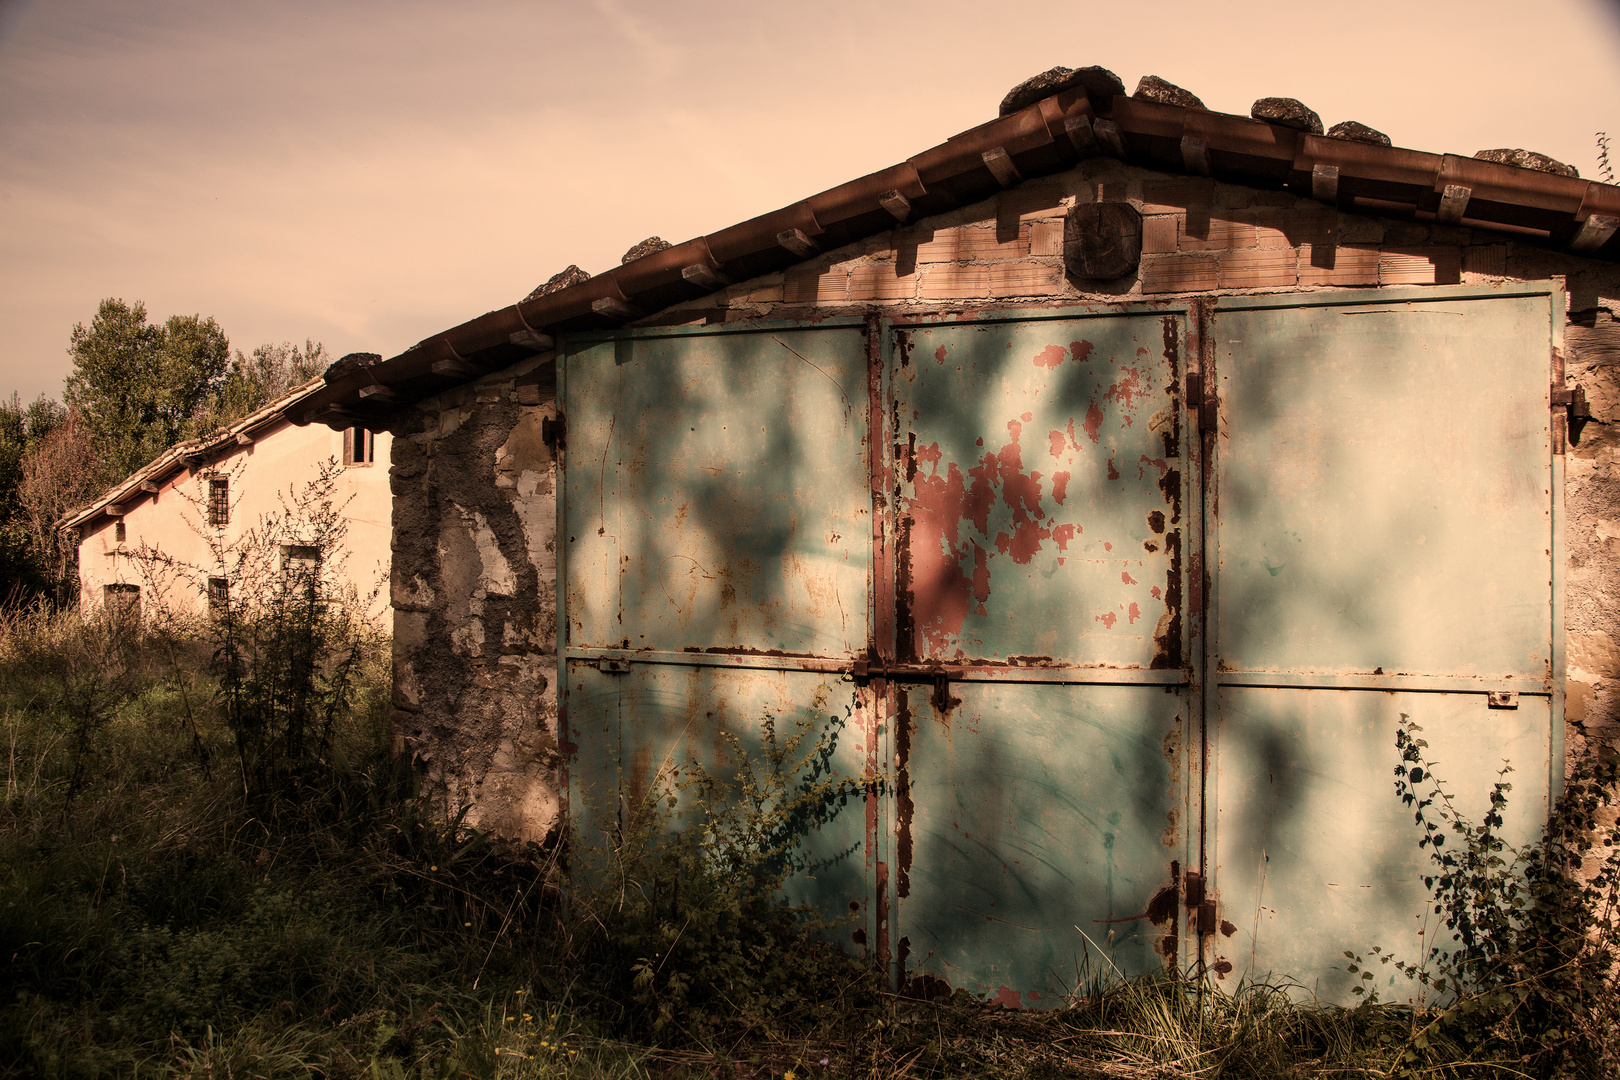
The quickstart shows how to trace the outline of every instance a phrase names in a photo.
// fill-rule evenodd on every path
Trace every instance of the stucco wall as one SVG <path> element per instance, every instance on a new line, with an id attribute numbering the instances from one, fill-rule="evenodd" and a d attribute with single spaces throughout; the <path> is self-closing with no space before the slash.
<path id="1" fill-rule="evenodd" d="M 125 540 L 116 540 L 117 516 L 102 515 L 82 526 L 78 555 L 81 603 L 87 609 L 101 605 L 107 584 L 131 584 L 143 587 L 142 605 L 153 604 L 152 585 L 135 558 L 145 545 L 185 564 L 206 568 L 213 562 L 207 537 L 216 534 L 227 544 L 234 543 L 266 514 L 278 512 L 290 490 L 301 489 L 316 477 L 323 462 L 343 459 L 343 432 L 316 425 L 302 428 L 285 422 L 209 465 L 202 476 L 185 470 L 162 483 L 156 493 L 145 493 L 125 504 Z M 342 573 L 362 597 L 376 595 L 368 615 L 380 624 L 386 616 L 390 534 L 390 495 L 386 475 L 392 438 L 386 433 L 375 434 L 375 463 L 343 467 L 334 495 L 336 503 L 345 505 L 347 554 Z M 208 471 L 229 476 L 231 508 L 228 525 L 216 531 L 207 527 Z M 162 600 L 177 610 L 202 611 L 207 596 L 189 579 L 173 581 Z"/>
<path id="2" fill-rule="evenodd" d="M 1034 304 L 1147 301 L 1172 297 L 1559 278 L 1567 287 L 1571 323 L 1565 338 L 1567 373 L 1590 397 L 1594 418 L 1575 434 L 1566 460 L 1568 685 L 1567 748 L 1571 755 L 1620 744 L 1620 379 L 1620 267 L 1516 242 L 1500 232 L 1345 214 L 1309 199 L 1196 178 L 1169 176 L 1098 158 L 1062 174 L 1020 185 L 989 201 L 834 251 L 782 273 L 764 276 L 672 308 L 646 321 L 664 325 L 890 311 L 901 313 Z M 396 450 L 396 682 L 405 731 L 448 794 L 477 798 L 484 819 L 532 837 L 559 805 L 555 720 L 555 552 L 528 539 L 554 511 L 551 459 L 522 429 L 549 406 L 517 406 L 515 385 L 533 376 L 520 366 L 424 404 L 403 421 Z M 1144 216 L 1143 256 L 1139 272 L 1117 282 L 1076 282 L 1063 271 L 1063 221 L 1070 205 L 1099 200 L 1128 202 Z M 546 480 L 520 481 L 531 470 Z"/>
<path id="3" fill-rule="evenodd" d="M 555 461 L 541 431 L 544 419 L 555 416 L 553 365 L 534 360 L 421 403 L 395 420 L 391 477 L 394 500 L 394 653 L 396 729 L 451 814 L 470 804 L 467 820 L 515 838 L 540 840 L 555 822 L 559 808 L 557 731 Z"/>

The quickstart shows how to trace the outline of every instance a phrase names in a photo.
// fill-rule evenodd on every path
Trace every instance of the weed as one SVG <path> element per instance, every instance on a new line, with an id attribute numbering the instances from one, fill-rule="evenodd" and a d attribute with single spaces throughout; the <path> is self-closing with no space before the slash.
<path id="1" fill-rule="evenodd" d="M 1620 829 L 1602 813 L 1614 801 L 1615 766 L 1595 758 L 1577 764 L 1556 802 L 1541 840 L 1516 850 L 1499 835 L 1511 788 L 1506 765 L 1493 785 L 1487 809 L 1478 825 L 1464 817 L 1433 769 L 1419 726 L 1404 713 L 1397 734 L 1396 794 L 1413 813 L 1432 867 L 1424 882 L 1451 938 L 1412 960 L 1373 949 L 1380 962 L 1392 965 L 1437 995 L 1436 1008 L 1416 1020 L 1400 1055 L 1400 1075 L 1415 1076 L 1442 1066 L 1454 1072 L 1507 1068 L 1532 1076 L 1599 1076 L 1620 1073 L 1620 937 L 1615 936 L 1620 900 Z M 1359 959 L 1348 952 L 1352 974 L 1360 970 Z"/>

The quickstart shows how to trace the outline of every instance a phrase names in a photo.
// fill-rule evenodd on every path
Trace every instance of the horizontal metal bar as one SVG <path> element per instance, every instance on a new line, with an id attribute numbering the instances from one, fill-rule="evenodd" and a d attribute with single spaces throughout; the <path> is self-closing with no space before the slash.
<path id="1" fill-rule="evenodd" d="M 1484 694 L 1495 691 L 1515 692 L 1523 695 L 1546 696 L 1553 692 L 1549 680 L 1526 677 L 1492 677 L 1308 673 L 1284 672 L 1218 671 L 1211 680 L 1217 686 L 1316 689 L 1348 689 L 1357 690 L 1466 693 Z"/>
<path id="2" fill-rule="evenodd" d="M 1460 300 L 1550 295 L 1555 287 L 1545 282 L 1506 282 L 1501 284 L 1481 285 L 1386 287 L 1351 296 L 1339 291 L 1318 294 L 1302 293 L 1215 297 L 1217 312 L 1275 308 L 1352 307 L 1367 305 L 1385 306 L 1414 303 L 1433 303 Z"/>
<path id="3" fill-rule="evenodd" d="M 662 327 L 627 327 L 604 330 L 576 331 L 566 333 L 565 352 L 579 351 L 579 346 L 589 346 L 622 339 L 643 340 L 690 337 L 707 337 L 746 334 L 762 335 L 767 333 L 796 330 L 842 329 L 862 329 L 866 323 L 862 316 L 845 316 L 814 320 L 779 319 L 771 320 L 754 320 L 730 324 L 703 324 Z"/>
<path id="4" fill-rule="evenodd" d="M 603 660 L 668 666 L 719 667 L 747 670 L 789 670 L 852 676 L 856 658 L 814 657 L 745 652 L 704 652 L 636 651 L 571 648 L 564 653 L 568 662 L 596 663 Z M 1124 668 L 1032 667 L 1005 665 L 942 665 L 937 671 L 953 682 L 1001 682 L 1059 684 L 1142 685 L 1186 685 L 1191 681 L 1187 671 Z M 896 682 L 927 682 L 936 669 L 915 664 L 896 676 Z M 874 671 L 872 679 L 884 677 Z"/>

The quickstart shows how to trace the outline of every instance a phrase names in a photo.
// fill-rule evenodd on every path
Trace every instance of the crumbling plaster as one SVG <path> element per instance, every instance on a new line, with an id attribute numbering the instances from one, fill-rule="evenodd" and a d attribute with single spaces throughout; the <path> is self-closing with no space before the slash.
<path id="1" fill-rule="evenodd" d="M 519 839 L 542 840 L 555 822 L 559 811 L 556 670 L 556 462 L 542 435 L 542 420 L 555 415 L 553 368 L 548 358 L 532 360 L 420 403 L 395 418 L 391 481 L 394 498 L 394 697 L 396 729 L 450 815 L 467 808 L 467 821 Z"/>

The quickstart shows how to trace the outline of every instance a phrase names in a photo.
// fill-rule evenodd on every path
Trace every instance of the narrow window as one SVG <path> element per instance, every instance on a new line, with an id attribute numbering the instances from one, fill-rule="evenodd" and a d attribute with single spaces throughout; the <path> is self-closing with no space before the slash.
<path id="1" fill-rule="evenodd" d="M 219 527 L 227 525 L 229 520 L 229 481 L 227 477 L 214 477 L 209 480 L 208 522 L 210 526 Z"/>
<path id="2" fill-rule="evenodd" d="M 207 595 L 210 614 L 219 615 L 223 614 L 228 610 L 229 594 L 229 586 L 228 579 L 221 577 L 210 577 L 208 581 Z"/>
<path id="3" fill-rule="evenodd" d="M 121 543 L 126 541 L 126 525 L 124 519 L 118 519 L 115 524 L 115 541 Z"/>
<path id="4" fill-rule="evenodd" d="M 107 611 L 117 616 L 139 617 L 140 586 L 121 582 L 104 585 L 104 605 Z"/>
<path id="5" fill-rule="evenodd" d="M 344 430 L 344 465 L 368 465 L 374 462 L 374 434 L 363 426 L 355 426 Z"/>

